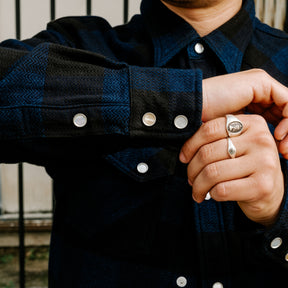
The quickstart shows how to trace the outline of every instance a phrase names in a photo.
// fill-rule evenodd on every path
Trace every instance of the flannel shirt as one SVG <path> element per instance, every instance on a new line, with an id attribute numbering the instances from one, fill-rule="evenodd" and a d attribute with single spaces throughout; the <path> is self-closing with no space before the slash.
<path id="1" fill-rule="evenodd" d="M 244 0 L 242 10 L 226 23 L 202 39 L 189 24 L 166 8 L 159 0 L 142 0 L 141 15 L 135 15 L 129 23 L 113 28 L 104 19 L 97 17 L 66 17 L 49 23 L 46 30 L 29 39 L 21 41 L 7 40 L 0 44 L 0 132 L 1 162 L 26 161 L 44 166 L 54 180 L 56 204 L 51 242 L 49 269 L 49 287 L 105 288 L 232 287 L 286 287 L 288 240 L 288 201 L 285 195 L 278 219 L 272 227 L 265 228 L 248 220 L 235 202 L 219 203 L 212 199 L 199 205 L 192 200 L 190 187 L 187 182 L 186 167 L 177 160 L 180 147 L 201 125 L 202 98 L 202 78 L 259 67 L 287 86 L 288 82 L 288 39 L 286 34 L 262 24 L 255 16 L 254 1 Z M 287 179 L 286 161 L 281 160 L 284 175 Z"/>

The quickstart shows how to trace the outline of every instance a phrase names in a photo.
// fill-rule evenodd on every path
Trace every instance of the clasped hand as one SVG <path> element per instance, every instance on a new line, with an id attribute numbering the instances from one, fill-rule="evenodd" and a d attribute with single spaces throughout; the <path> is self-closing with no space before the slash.
<path id="1" fill-rule="evenodd" d="M 193 187 L 193 199 L 201 204 L 208 192 L 215 201 L 237 201 L 239 206 L 249 219 L 256 222 L 267 226 L 275 222 L 281 205 L 284 193 L 284 182 L 277 147 L 284 157 L 288 159 L 287 133 L 288 129 L 288 89 L 263 71 L 258 69 L 210 78 L 203 81 L 203 115 L 202 119 L 204 123 L 200 128 L 183 146 L 180 153 L 180 161 L 187 164 L 188 183 Z M 244 127 L 241 135 L 232 138 L 237 151 L 236 158 L 231 160 L 227 152 L 228 146 L 225 115 L 240 111 L 248 107 L 253 114 L 246 115 L 240 114 L 236 117 L 242 122 Z M 266 121 L 273 123 L 276 127 L 274 137 L 270 132 Z"/>

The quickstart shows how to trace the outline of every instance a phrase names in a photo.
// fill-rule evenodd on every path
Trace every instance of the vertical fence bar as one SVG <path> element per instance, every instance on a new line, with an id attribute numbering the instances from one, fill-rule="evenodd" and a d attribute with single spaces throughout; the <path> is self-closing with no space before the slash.
<path id="1" fill-rule="evenodd" d="M 25 232 L 24 215 L 24 211 L 23 178 L 23 165 L 21 162 L 18 166 L 18 186 L 19 208 L 19 217 L 18 221 L 19 231 L 18 229 L 19 237 L 19 287 L 21 288 L 25 288 Z M 16 12 L 15 10 L 16 18 L 16 38 L 19 39 L 21 38 L 21 5 L 20 0 L 15 0 L 15 6 Z"/>
<path id="2" fill-rule="evenodd" d="M 284 26 L 284 31 L 287 32 L 288 32 L 288 0 L 286 2 L 286 14 Z"/>
<path id="3" fill-rule="evenodd" d="M 15 10 L 16 18 L 16 38 L 19 39 L 21 38 L 21 21 L 20 4 L 20 0 L 15 0 L 15 4 L 16 12 Z"/>
<path id="4" fill-rule="evenodd" d="M 124 0 L 124 10 L 123 8 L 124 12 L 123 19 L 124 23 L 127 23 L 128 22 L 129 8 L 129 0 Z"/>
<path id="5" fill-rule="evenodd" d="M 56 16 L 56 5 L 55 0 L 50 0 L 50 19 L 51 21 L 55 20 Z M 55 193 L 54 195 L 55 187 L 54 189 L 55 185 L 55 184 L 53 180 L 52 181 L 52 215 L 54 215 L 55 207 Z"/>
<path id="6" fill-rule="evenodd" d="M 54 20 L 56 16 L 54 15 L 56 15 L 55 0 L 50 0 L 50 19 L 53 20 Z"/>
<path id="7" fill-rule="evenodd" d="M 91 15 L 92 7 L 92 1 L 90 0 L 86 0 L 86 12 L 87 16 L 90 16 Z"/>
<path id="8" fill-rule="evenodd" d="M 25 234 L 24 213 L 24 209 L 23 178 L 23 165 L 21 162 L 18 166 L 18 177 L 19 185 L 18 183 L 19 195 L 19 276 L 20 288 L 25 288 Z"/>

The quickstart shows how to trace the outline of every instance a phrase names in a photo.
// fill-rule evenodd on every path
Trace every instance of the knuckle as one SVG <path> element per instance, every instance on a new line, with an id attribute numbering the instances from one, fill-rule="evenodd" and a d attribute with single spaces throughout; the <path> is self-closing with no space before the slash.
<path id="1" fill-rule="evenodd" d="M 265 77 L 267 77 L 269 75 L 266 71 L 260 68 L 255 68 L 252 70 L 260 76 Z"/>
<path id="2" fill-rule="evenodd" d="M 211 121 L 204 123 L 202 126 L 202 132 L 205 139 L 213 139 L 217 133 L 220 129 L 218 121 Z"/>
<path id="3" fill-rule="evenodd" d="M 265 85 L 266 87 L 265 83 L 266 84 L 270 83 L 271 76 L 264 70 L 259 68 L 255 68 L 254 70 L 253 68 L 253 72 L 254 72 L 256 77 L 258 78 L 256 79 L 260 79 L 261 83 Z"/>
<path id="4" fill-rule="evenodd" d="M 275 143 L 272 139 L 271 135 L 270 135 L 267 133 L 260 133 L 260 132 L 256 134 L 254 138 L 254 142 L 262 149 L 268 147 L 272 147 L 270 146 L 275 145 Z M 268 159 L 268 155 L 267 154 L 263 153 L 264 155 L 263 156 L 264 160 L 267 156 Z M 271 158 L 270 156 L 269 159 Z"/>
<path id="5" fill-rule="evenodd" d="M 257 181 L 258 185 L 258 199 L 265 198 L 269 196 L 272 192 L 274 188 L 274 182 L 272 178 L 272 177 L 269 176 L 269 174 L 262 174 L 258 177 Z"/>
<path id="6" fill-rule="evenodd" d="M 261 167 L 267 171 L 269 172 L 265 174 L 269 174 L 279 168 L 279 164 L 275 157 L 270 153 L 264 153 L 266 154 L 261 157 Z"/>
<path id="7" fill-rule="evenodd" d="M 200 148 L 198 152 L 198 156 L 201 163 L 207 163 L 211 158 L 213 154 L 213 150 L 211 146 L 211 145 L 207 144 L 209 145 L 205 145 Z"/>
<path id="8" fill-rule="evenodd" d="M 256 68 L 257 69 L 253 69 L 254 77 L 254 84 L 256 88 L 257 91 L 263 95 L 267 95 L 266 96 L 270 95 L 271 89 L 271 83 L 272 78 L 267 72 L 262 69 Z"/>
<path id="9" fill-rule="evenodd" d="M 249 115 L 252 125 L 256 126 L 255 125 L 255 124 L 267 127 L 267 124 L 265 118 L 263 116 L 256 114 L 252 114 L 254 115 Z"/>
<path id="10" fill-rule="evenodd" d="M 228 193 L 227 188 L 225 184 L 226 183 L 220 183 L 216 185 L 213 189 L 213 198 L 217 201 L 225 201 L 227 198 Z"/>
<path id="11" fill-rule="evenodd" d="M 203 169 L 203 171 L 205 179 L 209 180 L 210 179 L 217 179 L 219 175 L 219 172 L 218 167 L 216 163 L 212 163 L 208 165 Z"/>
<path id="12" fill-rule="evenodd" d="M 250 140 L 259 145 L 267 146 L 267 145 L 271 146 L 272 143 L 276 144 L 275 143 L 269 129 L 266 121 L 262 116 L 258 115 L 251 115 L 250 120 L 250 124 L 248 129 L 250 136 Z"/>

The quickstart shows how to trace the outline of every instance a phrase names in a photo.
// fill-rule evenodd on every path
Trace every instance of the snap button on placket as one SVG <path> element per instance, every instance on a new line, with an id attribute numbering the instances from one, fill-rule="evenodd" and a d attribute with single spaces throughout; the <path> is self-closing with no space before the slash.
<path id="1" fill-rule="evenodd" d="M 73 123 L 76 127 L 81 128 L 85 126 L 86 126 L 87 122 L 87 118 L 85 114 L 81 113 L 77 113 L 73 118 Z"/>
<path id="2" fill-rule="evenodd" d="M 196 43 L 194 47 L 195 52 L 198 54 L 203 54 L 203 53 L 205 49 L 203 45 L 204 44 L 198 43 Z"/>
<path id="3" fill-rule="evenodd" d="M 142 162 L 137 165 L 137 170 L 140 174 L 144 174 L 148 172 L 149 168 L 149 167 L 146 163 Z"/>
<path id="4" fill-rule="evenodd" d="M 187 284 L 187 279 L 185 277 L 181 276 L 182 277 L 178 277 L 176 281 L 178 287 L 185 287 Z"/>
<path id="5" fill-rule="evenodd" d="M 282 244 L 282 238 L 278 237 L 274 238 L 276 239 L 273 239 L 270 245 L 272 249 L 276 249 L 280 247 Z"/>

